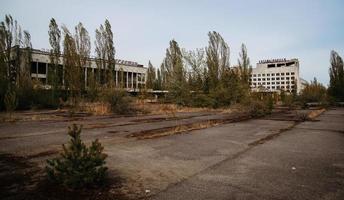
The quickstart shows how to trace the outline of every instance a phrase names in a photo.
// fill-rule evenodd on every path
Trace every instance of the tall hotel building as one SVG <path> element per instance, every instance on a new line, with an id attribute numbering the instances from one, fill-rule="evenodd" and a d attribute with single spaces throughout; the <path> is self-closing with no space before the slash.
<path id="1" fill-rule="evenodd" d="M 252 91 L 261 92 L 278 92 L 282 90 L 289 92 L 297 91 L 295 92 L 299 93 L 302 88 L 301 80 L 299 74 L 299 63 L 298 59 L 273 59 L 271 60 L 262 60 L 258 62 L 256 68 L 253 68 L 250 78 L 250 85 Z"/>

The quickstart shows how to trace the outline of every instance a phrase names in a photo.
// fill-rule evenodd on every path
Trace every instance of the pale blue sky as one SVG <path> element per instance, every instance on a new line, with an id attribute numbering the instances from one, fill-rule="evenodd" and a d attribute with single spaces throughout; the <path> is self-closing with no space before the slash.
<path id="1" fill-rule="evenodd" d="M 2 20 L 5 14 L 11 14 L 21 24 L 23 28 L 31 33 L 34 48 L 49 48 L 48 35 L 48 26 L 50 18 L 54 17 L 59 24 L 66 24 L 71 30 L 80 20 L 88 30 L 93 41 L 94 31 L 106 18 L 110 20 L 113 28 L 117 53 L 116 58 L 136 61 L 147 66 L 149 59 L 158 68 L 164 56 L 170 40 L 174 38 L 183 48 L 192 49 L 206 46 L 208 39 L 207 35 L 208 31 L 217 31 L 222 35 L 231 48 L 231 63 L 236 64 L 241 43 L 246 43 L 253 67 L 260 59 L 279 58 L 300 58 L 301 76 L 307 80 L 317 77 L 323 83 L 327 85 L 329 80 L 328 72 L 330 52 L 333 48 L 344 57 L 344 1 L 340 0 L 245 0 L 230 1 L 210 0 L 173 0 L 117 0 L 90 1 L 82 0 L 0 0 L 1 5 L 0 12 Z"/>

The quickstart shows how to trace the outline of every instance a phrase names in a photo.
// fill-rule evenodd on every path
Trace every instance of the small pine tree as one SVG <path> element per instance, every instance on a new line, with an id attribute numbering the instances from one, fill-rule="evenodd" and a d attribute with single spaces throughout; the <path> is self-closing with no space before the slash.
<path id="1" fill-rule="evenodd" d="M 99 184 L 103 182 L 105 178 L 107 167 L 104 166 L 107 155 L 103 153 L 103 148 L 98 140 L 93 141 L 90 147 L 87 147 L 82 141 L 80 136 L 81 132 L 81 127 L 79 127 L 74 123 L 69 129 L 68 134 L 71 138 L 68 146 L 63 145 L 63 151 L 61 154 L 61 158 L 57 158 L 49 160 L 47 160 L 47 165 L 46 169 L 48 177 L 51 180 L 66 187 L 74 189 L 75 188 L 80 188 L 86 186 L 91 186 L 95 184 Z"/>

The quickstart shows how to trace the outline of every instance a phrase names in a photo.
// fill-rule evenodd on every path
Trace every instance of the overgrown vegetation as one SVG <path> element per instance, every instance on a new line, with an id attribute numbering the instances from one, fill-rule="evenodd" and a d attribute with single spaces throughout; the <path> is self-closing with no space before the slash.
<path id="1" fill-rule="evenodd" d="M 344 67 L 342 58 L 341 58 L 337 52 L 333 51 L 331 53 L 331 57 L 330 61 L 331 65 L 330 69 L 329 69 L 330 83 L 328 90 L 329 95 L 336 101 L 344 101 Z"/>
<path id="2" fill-rule="evenodd" d="M 50 159 L 52 160 L 47 160 L 47 165 L 46 169 L 49 180 L 71 189 L 94 186 L 103 183 L 106 176 L 107 169 L 105 166 L 105 160 L 107 155 L 103 153 L 103 148 L 101 144 L 98 140 L 93 141 L 88 148 L 81 139 L 81 132 L 82 128 L 77 126 L 78 125 L 74 124 L 69 128 L 68 135 L 72 138 L 67 146 L 63 145 L 63 151 L 60 155 L 60 158 Z"/>
<path id="3" fill-rule="evenodd" d="M 327 101 L 327 91 L 325 87 L 320 83 L 318 82 L 316 78 L 314 78 L 314 80 L 309 83 L 311 84 L 306 84 L 304 88 L 299 96 L 299 100 L 303 103 L 316 102 L 321 104 L 325 104 Z"/>
<path id="4" fill-rule="evenodd" d="M 230 50 L 228 45 L 219 33 L 215 32 L 209 32 L 209 41 L 208 47 L 198 49 L 191 51 L 181 50 L 178 43 L 174 40 L 170 41 L 170 45 L 166 52 L 165 58 L 159 69 L 156 70 L 150 63 L 147 75 L 147 85 L 148 89 L 152 89 L 169 90 L 167 100 L 176 104 L 185 106 L 206 107 L 218 108 L 219 107 L 226 107 L 246 100 L 250 98 L 249 76 L 251 72 L 251 67 L 245 44 L 241 46 L 240 58 L 237 66 L 230 67 Z"/>
<path id="5" fill-rule="evenodd" d="M 110 104 L 113 112 L 124 114 L 129 108 L 130 100 L 123 88 L 123 83 L 115 85 L 114 81 L 115 63 L 115 50 L 113 36 L 110 23 L 108 20 L 95 31 L 96 37 L 95 47 L 97 69 L 94 69 L 97 73 L 92 73 L 84 67 L 91 65 L 90 58 L 91 43 L 89 33 L 81 22 L 75 28 L 75 33 L 70 32 L 66 26 L 60 27 L 54 18 L 50 19 L 48 35 L 51 48 L 49 54 L 50 62 L 47 73 L 47 79 L 43 81 L 35 77 L 31 77 L 31 70 L 35 68 L 32 64 L 32 55 L 31 35 L 26 31 L 21 31 L 21 27 L 10 15 L 6 15 L 4 21 L 0 23 L 0 66 L 0 110 L 12 111 L 16 109 L 47 108 L 57 108 L 63 104 L 69 106 L 72 114 L 78 110 L 78 103 L 88 101 L 92 102 L 105 100 Z M 17 103 L 9 106 L 10 100 Z M 110 93 L 103 92 L 110 91 Z"/>

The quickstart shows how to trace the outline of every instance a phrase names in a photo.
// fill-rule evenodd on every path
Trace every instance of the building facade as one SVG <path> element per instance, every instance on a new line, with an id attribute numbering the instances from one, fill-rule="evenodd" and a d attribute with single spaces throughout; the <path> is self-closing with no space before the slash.
<path id="1" fill-rule="evenodd" d="M 116 59 L 115 64 L 114 82 L 117 86 L 121 86 L 129 91 L 137 91 L 141 88 L 145 87 L 147 69 L 142 65 L 135 62 Z M 33 49 L 32 52 L 32 60 L 30 69 L 31 77 L 38 80 L 45 86 L 48 88 L 50 87 L 49 73 L 52 69 L 49 54 L 50 52 Z M 95 78 L 100 70 L 98 67 L 94 58 L 89 58 L 87 65 L 83 67 L 83 71 L 82 72 L 85 79 L 85 84 L 87 87 L 88 78 L 93 74 Z M 57 70 L 59 81 L 64 86 L 64 74 L 63 57 L 61 56 L 59 60 L 59 66 Z"/>
<path id="2" fill-rule="evenodd" d="M 251 90 L 257 92 L 261 91 L 262 92 L 279 92 L 283 90 L 287 92 L 291 92 L 296 91 L 298 94 L 302 89 L 301 79 L 299 73 L 299 63 L 298 59 L 287 59 L 283 58 L 285 59 L 281 59 L 263 60 L 258 62 L 256 68 L 252 68 L 252 72 L 250 78 L 250 82 Z"/>

